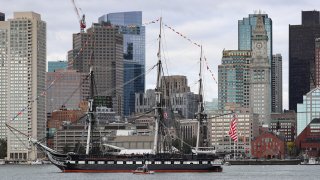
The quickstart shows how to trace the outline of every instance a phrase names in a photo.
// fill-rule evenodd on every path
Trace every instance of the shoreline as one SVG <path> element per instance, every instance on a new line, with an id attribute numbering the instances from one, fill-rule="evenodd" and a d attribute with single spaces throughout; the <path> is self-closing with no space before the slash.
<path id="1" fill-rule="evenodd" d="M 227 162 L 231 165 L 297 165 L 301 164 L 302 161 L 300 159 L 296 159 L 278 160 L 269 160 L 251 159 L 246 159 L 244 160 L 228 160 L 224 161 Z"/>

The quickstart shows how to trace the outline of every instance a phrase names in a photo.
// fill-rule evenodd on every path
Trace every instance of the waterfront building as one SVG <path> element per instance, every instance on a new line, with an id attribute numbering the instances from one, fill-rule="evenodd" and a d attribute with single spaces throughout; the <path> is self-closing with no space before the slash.
<path id="1" fill-rule="evenodd" d="M 268 50 L 267 52 L 268 39 L 267 32 L 264 24 L 262 15 L 258 15 L 257 18 L 256 26 L 252 33 L 253 34 L 252 39 L 252 61 L 250 65 L 250 107 L 253 108 L 253 112 L 259 114 L 259 120 L 261 125 L 266 126 L 270 126 L 271 101 L 271 89 L 270 84 L 271 86 L 270 76 L 271 78 L 270 71 L 270 63 L 268 59 Z"/>
<path id="2" fill-rule="evenodd" d="M 296 115 L 295 111 L 291 110 L 286 110 L 282 113 L 272 113 L 271 116 L 271 124 L 270 128 L 272 132 L 280 132 L 280 133 L 284 138 L 286 142 L 294 142 L 296 133 L 296 121 L 297 123 Z"/>
<path id="3" fill-rule="evenodd" d="M 251 146 L 252 156 L 259 159 L 261 158 L 268 159 L 275 159 L 273 158 L 281 159 L 285 158 L 286 148 L 284 138 L 279 135 L 272 132 L 267 131 L 263 131 L 262 133 L 251 142 L 252 148 Z"/>
<path id="4" fill-rule="evenodd" d="M 81 110 L 69 110 L 65 108 L 61 108 L 61 109 L 55 111 L 51 113 L 48 113 L 47 122 L 47 128 L 48 132 L 47 137 L 47 143 L 50 148 L 52 148 L 54 147 L 54 143 L 53 139 L 55 134 L 58 130 L 62 128 L 63 125 L 74 123 L 80 119 L 81 117 L 85 115 L 85 112 Z"/>
<path id="5" fill-rule="evenodd" d="M 309 157 L 320 157 L 319 153 L 320 149 L 320 118 L 314 118 L 304 129 L 298 136 L 296 139 L 295 144 L 299 153 L 302 155 L 305 154 Z"/>
<path id="6" fill-rule="evenodd" d="M 272 19 L 268 17 L 268 14 L 262 14 L 260 12 L 253 14 L 249 14 L 249 16 L 242 19 L 243 20 L 238 20 L 238 49 L 241 50 L 252 50 L 254 45 L 253 44 L 253 34 L 254 30 L 256 27 L 258 17 L 260 16 L 262 17 L 262 21 L 264 24 L 265 29 L 267 34 L 266 34 L 268 38 L 267 47 L 267 55 L 270 63 L 271 63 L 272 56 L 273 52 L 272 44 L 273 46 L 272 26 Z"/>
<path id="7" fill-rule="evenodd" d="M 224 110 L 227 103 L 233 103 L 237 104 L 241 107 L 249 108 L 250 104 L 250 68 L 249 70 L 251 59 L 251 55 L 252 55 L 251 51 L 243 50 L 223 50 L 222 64 L 218 66 L 218 106 L 219 110 Z"/>
<path id="8" fill-rule="evenodd" d="M 320 87 L 317 87 L 309 92 L 305 95 L 303 97 L 303 103 L 301 103 L 297 104 L 297 136 L 301 135 L 300 134 L 306 127 L 314 118 L 319 118 L 320 116 Z"/>
<path id="9" fill-rule="evenodd" d="M 93 146 L 103 148 L 100 150 L 108 150 L 107 146 L 102 145 L 107 144 L 129 149 L 152 149 L 153 145 L 154 138 L 152 129 L 147 126 L 139 124 L 121 123 L 111 123 L 101 126 L 97 126 L 98 131 L 92 131 L 92 139 L 99 139 L 99 141 L 94 142 Z M 83 133 L 84 129 L 84 125 L 80 125 L 81 121 L 78 120 L 79 124 L 65 124 L 61 130 L 57 131 L 54 137 L 54 150 L 61 152 L 71 152 L 69 151 L 77 152 L 76 147 L 85 147 L 86 145 L 87 133 Z M 84 121 L 86 119 L 81 119 Z"/>
<path id="10" fill-rule="evenodd" d="M 113 109 L 119 117 L 123 115 L 123 77 L 124 73 L 123 64 L 123 35 L 119 33 L 119 28 L 106 23 L 94 23 L 86 32 L 84 32 L 73 34 L 73 49 L 68 52 L 68 62 L 71 68 L 82 73 L 89 73 L 90 69 L 90 65 L 92 65 L 94 74 L 96 91 L 95 92 L 95 96 L 108 96 L 112 97 L 113 103 Z"/>
<path id="11" fill-rule="evenodd" d="M 238 105 L 233 103 L 226 106 L 225 110 L 219 110 L 215 112 L 208 114 L 208 134 L 209 146 L 216 147 L 217 151 L 222 152 L 234 152 L 234 141 L 230 137 L 228 133 L 230 128 L 230 123 L 233 117 L 232 111 L 236 114 L 237 119 L 237 123 L 238 143 L 236 143 L 236 151 L 244 153 L 250 156 L 251 152 L 251 140 L 258 136 L 258 129 L 259 123 L 258 118 L 258 114 L 254 114 L 251 109 L 246 108 L 242 108 Z"/>
<path id="12" fill-rule="evenodd" d="M 271 94 L 272 100 L 271 112 L 276 113 L 280 113 L 283 111 L 282 108 L 282 66 L 282 58 L 281 54 L 277 54 L 272 56 L 271 67 Z"/>
<path id="13" fill-rule="evenodd" d="M 46 72 L 56 72 L 54 71 L 62 69 L 66 70 L 68 67 L 68 62 L 66 61 L 48 61 L 48 71 Z"/>
<path id="14" fill-rule="evenodd" d="M 28 138 L 20 134 L 13 133 L 4 126 L 7 121 L 13 127 L 33 138 L 42 139 L 46 137 L 46 116 L 45 109 L 46 105 L 45 101 L 46 61 L 46 22 L 42 21 L 40 14 L 32 12 L 14 12 L 14 17 L 5 21 L 0 21 L 0 100 L 0 138 L 7 138 L 7 160 L 18 161 L 36 160 L 40 154 L 36 148 L 29 143 Z"/>
<path id="15" fill-rule="evenodd" d="M 128 116 L 135 112 L 135 93 L 143 93 L 145 90 L 145 26 L 142 25 L 142 11 L 132 11 L 130 12 L 123 12 L 111 13 L 104 15 L 99 18 L 99 23 L 105 22 L 106 23 L 110 23 L 113 25 L 119 26 L 119 31 L 123 36 L 123 47 L 124 69 L 124 80 L 123 80 L 125 84 L 123 88 L 124 95 L 123 96 L 123 108 L 124 116 Z"/>
<path id="16" fill-rule="evenodd" d="M 315 53 L 315 39 L 320 37 L 320 11 L 302 11 L 302 25 L 289 25 L 289 109 L 297 111 L 297 104 L 302 103 L 303 101 L 303 95 L 307 94 L 311 90 L 315 87 L 315 72 L 317 71 L 315 61 L 316 56 Z"/>

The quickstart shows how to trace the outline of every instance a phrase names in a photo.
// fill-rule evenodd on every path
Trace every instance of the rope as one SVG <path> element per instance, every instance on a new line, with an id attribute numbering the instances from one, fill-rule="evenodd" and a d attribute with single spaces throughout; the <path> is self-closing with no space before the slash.
<path id="1" fill-rule="evenodd" d="M 12 130 L 14 130 L 27 137 L 29 137 L 29 136 L 22 132 L 14 128 L 6 123 L 7 124 L 5 124 L 15 137 L 17 137 L 17 138 L 22 144 L 26 149 L 29 149 L 29 147 L 25 145 L 25 142 L 21 140 L 19 136 Z"/>

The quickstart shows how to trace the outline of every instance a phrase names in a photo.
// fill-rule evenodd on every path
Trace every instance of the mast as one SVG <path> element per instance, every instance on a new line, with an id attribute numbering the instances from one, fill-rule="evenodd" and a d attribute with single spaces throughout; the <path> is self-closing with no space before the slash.
<path id="1" fill-rule="evenodd" d="M 157 154 L 158 152 L 158 148 L 159 130 L 160 117 L 161 99 L 161 71 L 162 67 L 161 60 L 161 42 L 162 24 L 162 17 L 160 17 L 160 24 L 159 43 L 157 56 L 158 58 L 157 79 L 157 83 L 155 91 L 156 100 L 155 105 L 155 130 L 154 143 L 153 150 L 154 154 Z"/>
<path id="2" fill-rule="evenodd" d="M 92 127 L 93 105 L 94 89 L 93 91 L 94 85 L 94 81 L 93 68 L 91 65 L 90 70 L 90 88 L 90 96 L 88 100 L 88 104 L 89 112 L 87 113 L 88 121 L 88 130 L 86 146 L 86 155 L 89 155 L 90 144 L 90 140 Z"/>
<path id="3" fill-rule="evenodd" d="M 202 48 L 202 44 L 201 46 L 200 63 L 199 80 L 199 93 L 198 91 L 199 97 L 199 102 L 198 107 L 197 118 L 198 122 L 197 133 L 196 149 L 196 154 L 198 154 L 198 150 L 200 145 L 200 134 L 201 136 L 201 141 L 203 141 L 203 137 L 200 133 L 202 128 L 203 110 L 204 110 L 203 103 L 203 98 L 202 94 L 203 90 L 202 79 L 202 55 L 203 53 Z"/>

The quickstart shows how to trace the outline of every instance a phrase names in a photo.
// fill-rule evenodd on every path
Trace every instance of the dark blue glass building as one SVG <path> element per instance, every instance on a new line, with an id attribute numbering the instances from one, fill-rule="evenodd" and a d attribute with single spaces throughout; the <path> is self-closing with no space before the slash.
<path id="1" fill-rule="evenodd" d="M 119 30 L 123 35 L 123 42 L 124 72 L 124 93 L 123 97 L 124 101 L 123 107 L 124 111 L 124 116 L 127 116 L 135 112 L 135 93 L 143 93 L 145 90 L 145 28 L 142 24 L 142 11 L 134 11 L 130 12 L 125 12 L 111 13 L 104 15 L 99 18 L 99 24 L 104 22 L 119 26 Z"/>

